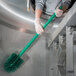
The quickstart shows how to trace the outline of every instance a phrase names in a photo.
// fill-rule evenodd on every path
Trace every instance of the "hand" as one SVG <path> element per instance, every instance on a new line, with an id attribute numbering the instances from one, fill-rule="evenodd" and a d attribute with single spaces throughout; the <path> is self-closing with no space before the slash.
<path id="1" fill-rule="evenodd" d="M 42 34 L 44 31 L 40 23 L 40 19 L 38 18 L 36 18 L 35 21 L 35 29 L 38 34 Z"/>
<path id="2" fill-rule="evenodd" d="M 56 17 L 61 17 L 63 14 L 63 10 L 60 10 L 58 6 L 55 11 Z"/>

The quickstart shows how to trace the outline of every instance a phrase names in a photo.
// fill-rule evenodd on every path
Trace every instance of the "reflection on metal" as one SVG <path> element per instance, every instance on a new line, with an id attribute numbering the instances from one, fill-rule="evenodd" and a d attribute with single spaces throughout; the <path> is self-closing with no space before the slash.
<path id="1" fill-rule="evenodd" d="M 28 14 L 27 11 L 25 8 L 27 7 L 26 4 L 27 1 L 25 0 L 26 1 L 22 0 L 0 0 L 0 20 L 4 22 L 2 23 L 1 21 L 1 24 L 5 23 L 5 27 L 6 25 L 8 27 L 7 25 L 9 24 L 9 26 L 10 27 L 19 31 L 19 29 L 24 28 L 25 31 L 24 32 L 32 34 L 36 33 L 35 32 L 34 24 L 35 26 L 34 21 L 34 15 L 33 12 L 32 14 L 30 10 Z"/>
<path id="2" fill-rule="evenodd" d="M 60 35 L 59 36 L 59 46 L 58 59 L 58 68 L 60 72 L 61 76 L 65 76 L 66 75 L 66 71 L 65 64 L 66 60 L 65 62 L 66 54 L 65 55 L 66 51 L 66 50 L 65 37 Z"/>
<path id="3" fill-rule="evenodd" d="M 17 27 L 17 26 L 12 25 L 0 20 L 0 24 L 9 28 L 22 32 L 30 34 L 35 34 L 37 32 L 30 30 L 26 29 Z"/>
<path id="4" fill-rule="evenodd" d="M 35 31 L 26 29 L 25 28 L 21 28 L 7 23 L 1 20 L 0 19 L 0 24 L 9 28 L 12 29 L 16 30 L 20 32 L 31 34 L 35 35 L 37 33 Z M 41 36 L 47 37 L 51 34 L 49 33 L 43 33 L 43 35 Z"/>
<path id="5" fill-rule="evenodd" d="M 0 7 L 1 6 L 2 7 L 7 11 L 15 15 L 16 16 L 17 16 L 22 19 L 32 22 L 34 22 L 34 20 L 27 18 L 11 10 L 5 3 L 1 1 Z"/>
<path id="6" fill-rule="evenodd" d="M 52 26 L 55 28 L 57 28 L 59 26 L 55 24 L 55 25 Z"/>
<path id="7" fill-rule="evenodd" d="M 58 28 L 50 35 L 50 39 L 48 43 L 48 47 L 50 47 L 50 46 L 55 39 L 58 35 L 63 29 L 72 17 L 76 12 L 76 1 L 75 3 L 66 15 L 58 26 Z"/>
<path id="8" fill-rule="evenodd" d="M 70 30 L 72 30 L 71 27 L 66 27 L 66 75 L 69 76 L 74 76 L 73 72 L 74 74 L 74 63 L 73 58 L 74 60 L 74 53 L 73 55 L 74 51 L 73 47 L 74 49 L 73 45 L 74 47 L 73 42 L 73 32 Z"/>

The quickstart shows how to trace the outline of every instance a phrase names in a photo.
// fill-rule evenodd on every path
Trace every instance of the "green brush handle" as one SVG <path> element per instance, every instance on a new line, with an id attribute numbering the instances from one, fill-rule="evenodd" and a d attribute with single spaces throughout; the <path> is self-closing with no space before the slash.
<path id="1" fill-rule="evenodd" d="M 22 55 L 28 48 L 34 41 L 34 40 L 40 35 L 36 33 L 34 36 L 28 43 L 22 50 L 19 54 L 18 56 L 21 57 Z M 43 26 L 43 29 L 45 29 L 45 28 L 53 19 L 53 18 L 57 17 L 56 16 L 54 12 L 53 14 Z M 62 6 L 60 6 L 59 9 L 62 9 Z"/>

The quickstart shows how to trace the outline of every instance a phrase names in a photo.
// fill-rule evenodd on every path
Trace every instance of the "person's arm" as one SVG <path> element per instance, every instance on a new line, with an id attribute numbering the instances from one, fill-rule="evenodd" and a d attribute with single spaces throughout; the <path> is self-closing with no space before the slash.
<path id="1" fill-rule="evenodd" d="M 35 10 L 35 29 L 38 34 L 42 34 L 44 31 L 40 23 L 40 19 L 42 12 L 40 9 L 36 9 L 38 10 Z"/>
<path id="2" fill-rule="evenodd" d="M 36 18 L 40 18 L 41 15 L 44 7 L 44 5 L 46 1 L 47 0 L 35 0 L 35 6 L 36 4 L 35 11 L 35 18 L 38 17 Z"/>
<path id="3" fill-rule="evenodd" d="M 38 34 L 42 34 L 43 31 L 44 33 L 44 31 L 40 23 L 40 19 L 44 6 L 44 4 L 46 0 L 37 0 L 34 2 L 36 2 L 35 15 L 35 27 L 36 31 Z"/>
<path id="4" fill-rule="evenodd" d="M 66 11 L 69 7 L 71 3 L 71 0 L 62 0 L 62 8 L 63 12 L 67 12 Z"/>
<path id="5" fill-rule="evenodd" d="M 55 13 L 57 17 L 63 16 L 62 15 L 65 11 L 66 13 L 66 11 L 70 5 L 71 4 L 71 0 L 62 0 L 61 6 L 62 4 L 62 9 L 60 11 L 59 7 L 60 5 L 57 7 Z"/>
<path id="6" fill-rule="evenodd" d="M 42 13 L 43 12 L 39 9 L 36 9 L 35 12 L 35 18 L 40 18 Z"/>

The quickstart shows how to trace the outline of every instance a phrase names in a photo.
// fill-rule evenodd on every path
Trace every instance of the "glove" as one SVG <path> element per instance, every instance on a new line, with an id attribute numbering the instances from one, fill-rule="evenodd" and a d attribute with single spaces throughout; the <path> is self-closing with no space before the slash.
<path id="1" fill-rule="evenodd" d="M 63 10 L 60 10 L 58 6 L 55 11 L 56 17 L 61 17 L 63 14 Z"/>
<path id="2" fill-rule="evenodd" d="M 38 34 L 42 34 L 44 31 L 40 23 L 40 19 L 38 18 L 36 18 L 35 21 L 35 29 Z"/>

